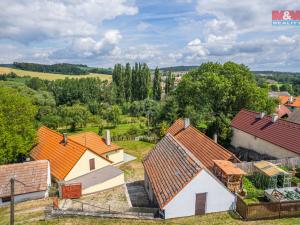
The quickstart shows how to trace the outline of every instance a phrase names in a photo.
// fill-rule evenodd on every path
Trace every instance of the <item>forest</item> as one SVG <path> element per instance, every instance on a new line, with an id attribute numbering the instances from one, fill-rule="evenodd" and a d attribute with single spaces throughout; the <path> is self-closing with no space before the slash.
<path id="1" fill-rule="evenodd" d="M 219 143 L 226 147 L 229 145 L 231 136 L 230 121 L 241 108 L 257 111 L 264 111 L 270 114 L 274 111 L 278 103 L 276 99 L 268 98 L 269 87 L 258 86 L 255 76 L 246 66 L 230 62 L 222 64 L 210 62 L 202 64 L 182 77 L 182 81 L 175 85 L 175 75 L 169 71 L 164 72 L 157 68 L 152 72 L 146 63 L 124 64 L 115 64 L 112 75 L 112 82 L 102 80 L 95 78 L 66 79 L 50 81 L 37 78 L 21 78 L 12 74 L 3 74 L 0 83 L 0 150 L 6 154 L 0 156 L 0 164 L 21 161 L 26 158 L 31 146 L 36 142 L 35 134 L 38 127 L 44 125 L 60 131 L 73 132 L 93 126 L 97 128 L 97 132 L 101 135 L 104 129 L 116 127 L 123 123 L 131 123 L 135 121 L 141 121 L 132 125 L 125 135 L 138 135 L 153 136 L 159 138 L 164 135 L 167 129 L 178 117 L 189 117 L 194 126 L 211 137 L 216 133 L 219 137 Z"/>

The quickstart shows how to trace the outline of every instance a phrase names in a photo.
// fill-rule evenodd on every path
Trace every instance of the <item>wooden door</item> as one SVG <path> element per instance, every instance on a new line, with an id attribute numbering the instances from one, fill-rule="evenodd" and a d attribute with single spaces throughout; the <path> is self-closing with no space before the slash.
<path id="1" fill-rule="evenodd" d="M 204 215 L 206 210 L 206 199 L 207 193 L 198 193 L 196 194 L 195 211 L 195 215 Z"/>

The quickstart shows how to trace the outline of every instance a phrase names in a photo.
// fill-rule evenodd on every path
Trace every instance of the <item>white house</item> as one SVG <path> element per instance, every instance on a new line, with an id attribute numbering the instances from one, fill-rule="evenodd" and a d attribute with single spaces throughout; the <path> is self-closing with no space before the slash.
<path id="1" fill-rule="evenodd" d="M 67 183 L 82 183 L 82 194 L 88 194 L 101 191 L 125 184 L 124 183 L 124 173 L 120 170 L 113 166 L 124 161 L 123 153 L 123 149 L 110 142 L 109 134 L 105 140 L 96 134 L 90 132 L 68 137 L 66 134 L 63 135 L 46 127 L 41 127 L 38 131 L 38 143 L 32 150 L 30 154 L 31 158 L 35 160 L 39 160 L 44 159 L 49 160 L 51 167 L 51 171 L 52 179 L 60 184 Z"/>
<path id="2" fill-rule="evenodd" d="M 300 154 L 300 124 L 294 123 L 280 118 L 275 114 L 272 116 L 267 116 L 263 113 L 258 113 L 242 109 L 232 121 L 231 125 L 233 132 L 232 140 L 231 145 L 237 148 L 241 147 L 247 149 L 252 150 L 260 154 L 262 154 L 277 158 L 298 157 Z"/>
<path id="3" fill-rule="evenodd" d="M 150 151 L 143 161 L 145 172 L 145 188 L 152 204 L 159 207 L 161 216 L 166 219 L 180 217 L 205 214 L 208 213 L 232 210 L 235 208 L 235 204 L 236 196 L 212 173 L 213 160 L 237 160 L 234 156 L 215 143 L 210 139 L 190 125 L 184 125 L 183 120 L 178 120 L 169 130 L 165 137 L 157 143 L 154 149 Z M 179 141 L 184 139 L 192 145 L 186 146 L 186 141 Z"/>
<path id="4" fill-rule="evenodd" d="M 0 167 L 0 205 L 10 202 L 11 198 L 11 187 L 10 182 L 11 178 L 15 179 L 14 186 L 15 192 L 15 196 L 14 198 L 15 202 L 37 199 L 48 197 L 48 193 L 51 186 L 50 163 L 46 160 L 39 160 L 39 161 L 2 165 Z"/>

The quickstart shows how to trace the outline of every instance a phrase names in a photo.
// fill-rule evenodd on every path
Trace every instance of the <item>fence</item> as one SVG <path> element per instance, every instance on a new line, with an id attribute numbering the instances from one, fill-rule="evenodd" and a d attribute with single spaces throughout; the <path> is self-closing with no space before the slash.
<path id="1" fill-rule="evenodd" d="M 237 196 L 237 199 L 236 210 L 239 214 L 242 217 L 246 220 L 272 219 L 288 217 L 295 217 L 300 216 L 300 201 L 295 201 L 273 202 L 268 202 L 256 203 L 246 204 L 240 196 Z"/>
<path id="2" fill-rule="evenodd" d="M 285 166 L 289 168 L 298 167 L 300 167 L 300 157 L 296 157 L 292 158 L 288 158 L 273 160 L 265 160 L 267 161 L 277 165 L 281 165 Z M 235 163 L 236 166 L 243 170 L 248 174 L 250 175 L 253 174 L 254 166 L 254 164 L 257 162 L 253 161 L 255 162 L 247 162 Z"/>

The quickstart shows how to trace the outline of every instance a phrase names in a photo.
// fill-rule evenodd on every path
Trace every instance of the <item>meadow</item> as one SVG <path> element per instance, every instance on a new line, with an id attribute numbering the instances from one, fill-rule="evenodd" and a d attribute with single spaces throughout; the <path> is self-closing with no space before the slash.
<path id="1" fill-rule="evenodd" d="M 44 73 L 40 72 L 28 71 L 17 69 L 6 67 L 0 67 L 0 74 L 6 74 L 12 72 L 13 72 L 19 76 L 24 76 L 37 77 L 41 79 L 48 80 L 53 80 L 69 78 L 81 78 L 96 77 L 105 80 L 110 80 L 112 79 L 111 75 L 101 74 L 91 73 L 87 75 L 68 75 L 52 73 Z"/>

